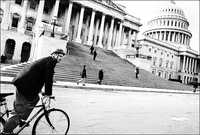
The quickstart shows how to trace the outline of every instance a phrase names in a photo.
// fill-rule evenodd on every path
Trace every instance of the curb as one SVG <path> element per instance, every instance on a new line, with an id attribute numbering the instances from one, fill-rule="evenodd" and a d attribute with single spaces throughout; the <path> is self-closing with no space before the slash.
<path id="1" fill-rule="evenodd" d="M 134 87 L 117 86 L 113 85 L 103 85 L 89 84 L 85 83 L 87 84 L 85 86 L 77 85 L 76 83 L 72 82 L 67 82 L 57 81 L 53 83 L 53 86 L 57 87 L 66 88 L 81 89 L 94 90 L 111 91 L 118 91 L 135 92 L 147 92 L 162 93 L 166 93 L 183 94 L 193 94 L 198 95 L 200 94 L 199 90 L 195 93 L 191 91 L 176 90 L 164 89 L 150 88 Z M 1 76 L 0 81 L 0 83 L 7 84 L 11 84 L 13 77 L 9 77 Z"/>

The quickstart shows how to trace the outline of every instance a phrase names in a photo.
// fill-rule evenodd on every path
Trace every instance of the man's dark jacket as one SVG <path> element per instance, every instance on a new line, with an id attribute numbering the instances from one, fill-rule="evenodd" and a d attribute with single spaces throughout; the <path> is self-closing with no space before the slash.
<path id="1" fill-rule="evenodd" d="M 53 77 L 54 73 L 54 69 L 56 65 L 57 61 L 55 58 L 50 57 L 46 57 L 36 61 L 23 69 L 13 80 L 13 84 L 15 85 L 17 89 L 23 96 L 27 98 L 27 100 L 33 100 L 37 97 L 43 86 L 45 83 L 45 94 L 47 95 L 51 95 L 52 93 Z"/>

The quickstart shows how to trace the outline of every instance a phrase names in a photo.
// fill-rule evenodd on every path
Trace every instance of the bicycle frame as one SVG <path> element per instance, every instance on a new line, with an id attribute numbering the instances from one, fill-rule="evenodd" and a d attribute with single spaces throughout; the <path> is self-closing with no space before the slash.
<path id="1" fill-rule="evenodd" d="M 48 114 L 46 112 L 48 111 L 45 106 L 45 104 L 42 99 L 41 97 L 42 103 L 41 105 L 33 106 L 33 108 L 37 108 L 40 107 L 40 108 L 29 120 L 25 122 L 26 123 L 22 125 L 15 133 L 15 134 L 19 134 L 25 127 L 29 126 L 29 123 L 37 116 L 42 112 L 45 112 L 43 113 Z M 45 115 L 45 117 L 49 125 L 53 128 L 54 128 L 51 123 L 49 119 L 48 115 Z M 50 97 L 50 99 L 54 99 L 54 97 Z"/>
<path id="2" fill-rule="evenodd" d="M 0 117 L 2 118 L 6 115 L 8 119 L 9 115 L 9 112 L 11 112 L 11 110 L 9 110 L 7 105 L 6 98 L 5 101 L 4 100 L 1 104 L 0 102 L 0 106 L 4 106 L 5 111 L 3 112 L 4 113 L 0 112 Z"/>
<path id="3" fill-rule="evenodd" d="M 28 121 L 21 127 L 17 130 L 15 134 L 19 134 L 25 127 L 29 126 L 29 124 L 34 118 L 40 114 L 40 112 L 43 112 L 41 111 L 46 110 L 44 106 L 45 105 L 39 105 L 34 107 L 41 107 Z"/>

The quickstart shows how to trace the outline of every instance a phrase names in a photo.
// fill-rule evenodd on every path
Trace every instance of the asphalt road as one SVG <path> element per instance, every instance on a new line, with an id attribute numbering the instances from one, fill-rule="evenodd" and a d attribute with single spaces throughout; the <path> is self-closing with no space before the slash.
<path id="1" fill-rule="evenodd" d="M 80 89 L 62 88 L 54 87 L 53 93 L 56 97 L 56 101 L 51 105 L 54 107 L 61 108 L 69 114 L 71 122 L 71 126 L 68 134 L 199 134 L 199 95 L 193 94 L 178 94 L 162 93 L 140 92 L 107 91 L 97 90 L 86 90 Z M 9 92 L 14 91 L 14 88 L 7 85 L 1 85 L 1 92 Z M 31 126 L 25 129 L 23 133 L 27 134 L 31 133 Z M 13 99 L 13 97 L 8 98 L 9 106 L 11 106 Z"/>

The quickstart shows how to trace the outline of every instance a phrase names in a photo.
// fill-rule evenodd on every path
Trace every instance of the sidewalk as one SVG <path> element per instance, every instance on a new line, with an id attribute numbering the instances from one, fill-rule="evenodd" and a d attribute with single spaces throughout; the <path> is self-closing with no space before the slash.
<path id="1" fill-rule="evenodd" d="M 119 91 L 124 91 L 141 92 L 148 92 L 165 93 L 169 93 L 186 94 L 199 94 L 199 90 L 195 93 L 191 91 L 178 90 L 162 89 L 150 88 L 134 87 L 117 86 L 113 85 L 103 85 L 91 84 L 87 84 L 87 82 L 85 86 L 82 86 L 82 84 L 77 85 L 77 83 L 73 82 L 67 82 L 57 81 L 53 83 L 54 86 L 66 88 L 83 89 L 87 89 L 102 90 Z M 9 77 L 1 76 L 0 81 L 0 83 L 11 84 L 13 77 Z"/>

